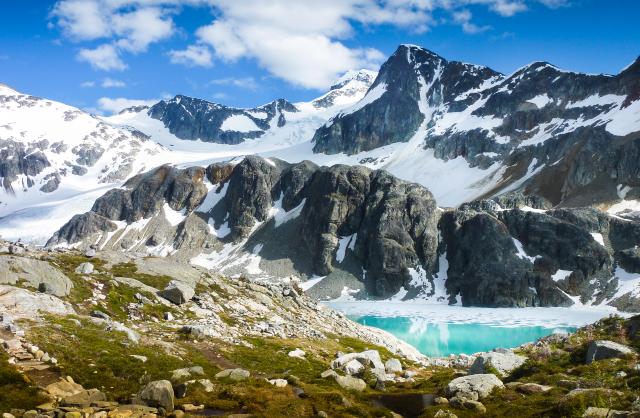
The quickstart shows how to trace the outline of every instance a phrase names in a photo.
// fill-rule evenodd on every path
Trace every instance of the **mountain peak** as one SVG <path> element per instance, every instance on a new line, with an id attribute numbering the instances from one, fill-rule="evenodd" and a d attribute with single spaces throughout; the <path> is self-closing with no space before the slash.
<path id="1" fill-rule="evenodd" d="M 0 83 L 0 94 L 3 95 L 11 95 L 20 94 L 19 92 L 7 85 L 2 83 Z"/>
<path id="2" fill-rule="evenodd" d="M 343 74 L 330 88 L 330 90 L 335 90 L 340 88 L 353 81 L 355 81 L 370 84 L 374 81 L 377 75 L 376 71 L 365 69 L 358 70 L 350 70 Z"/>

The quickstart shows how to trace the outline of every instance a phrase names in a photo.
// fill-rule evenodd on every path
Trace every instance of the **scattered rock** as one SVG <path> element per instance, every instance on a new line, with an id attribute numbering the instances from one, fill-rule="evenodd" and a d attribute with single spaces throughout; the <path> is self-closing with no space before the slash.
<path id="1" fill-rule="evenodd" d="M 337 376 L 335 379 L 339 386 L 347 390 L 351 390 L 360 392 L 364 390 L 367 386 L 364 380 L 350 376 Z"/>
<path id="2" fill-rule="evenodd" d="M 144 401 L 145 401 L 148 406 L 164 408 L 167 412 L 172 412 L 174 409 L 174 404 L 175 398 L 173 388 L 171 384 L 168 380 L 151 381 L 145 386 L 139 394 L 139 398 Z"/>
<path id="3" fill-rule="evenodd" d="M 287 380 L 283 379 L 272 379 L 267 381 L 269 382 L 269 383 L 279 388 L 282 388 L 287 386 L 288 384 Z"/>
<path id="4" fill-rule="evenodd" d="M 354 359 L 346 363 L 343 367 L 343 369 L 347 374 L 352 375 L 357 375 L 363 371 L 365 366 L 362 363 L 355 359 Z"/>
<path id="5" fill-rule="evenodd" d="M 84 262 L 79 265 L 75 270 L 76 273 L 86 275 L 92 274 L 94 271 L 94 266 L 93 264 L 88 262 Z"/>
<path id="6" fill-rule="evenodd" d="M 94 310 L 90 312 L 90 316 L 96 318 L 101 319 L 106 321 L 110 321 L 111 318 L 105 313 L 101 311 L 97 310 Z"/>
<path id="7" fill-rule="evenodd" d="M 334 378 L 338 376 L 338 375 L 334 370 L 330 369 L 329 370 L 325 370 L 325 371 L 321 373 L 321 377 L 324 378 L 330 378 L 328 377 Z"/>
<path id="8" fill-rule="evenodd" d="M 190 286 L 182 282 L 176 280 L 172 280 L 167 286 L 164 290 L 158 292 L 158 295 L 164 298 L 177 305 L 183 304 L 192 299 L 195 294 L 195 290 Z"/>
<path id="9" fill-rule="evenodd" d="M 380 369 L 384 371 L 385 367 L 381 360 L 379 353 L 375 350 L 368 350 L 360 353 L 354 353 L 344 354 L 332 361 L 331 366 L 334 369 L 344 369 L 346 364 L 353 360 L 357 360 L 365 366 L 369 366 L 374 369 Z"/>
<path id="10" fill-rule="evenodd" d="M 504 386 L 501 380 L 493 374 L 476 374 L 467 376 L 460 377 L 453 380 L 446 387 L 445 392 L 448 397 L 453 397 L 459 395 L 476 394 L 479 399 L 482 399 L 486 397 L 496 388 L 503 388 Z"/>
<path id="11" fill-rule="evenodd" d="M 289 352 L 288 355 L 290 357 L 299 358 L 303 359 L 304 358 L 306 354 L 305 351 L 302 350 L 298 348 L 296 348 L 296 349 Z"/>
<path id="12" fill-rule="evenodd" d="M 469 370 L 469 374 L 483 374 L 490 373 L 491 368 L 499 372 L 501 376 L 507 376 L 512 371 L 526 362 L 526 357 L 517 355 L 510 351 L 506 352 L 491 352 L 483 353 L 478 356 Z"/>
<path id="13" fill-rule="evenodd" d="M 434 399 L 434 403 L 437 405 L 445 405 L 449 404 L 449 400 L 447 398 L 443 397 L 435 397 Z"/>
<path id="14" fill-rule="evenodd" d="M 401 373 L 403 369 L 400 360 L 395 358 L 391 358 L 386 361 L 384 366 L 387 373 Z"/>
<path id="15" fill-rule="evenodd" d="M 486 412 L 486 407 L 479 401 L 456 396 L 452 398 L 449 402 L 450 405 L 455 408 L 469 410 L 473 412 L 482 414 Z"/>
<path id="16" fill-rule="evenodd" d="M 96 256 L 96 250 L 94 248 L 90 248 L 85 251 L 84 255 L 89 258 L 92 258 Z"/>
<path id="17" fill-rule="evenodd" d="M 515 389 L 519 392 L 525 394 L 530 394 L 541 393 L 546 392 L 552 389 L 552 387 L 538 384 L 534 383 L 525 383 L 520 385 Z"/>
<path id="18" fill-rule="evenodd" d="M 435 413 L 434 418 L 459 418 L 455 414 L 449 411 L 445 410 L 439 410 Z"/>
<path id="19" fill-rule="evenodd" d="M 587 350 L 586 363 L 590 364 L 595 361 L 612 358 L 618 358 L 633 354 L 633 350 L 625 345 L 606 340 L 597 340 L 590 343 Z"/>
<path id="20" fill-rule="evenodd" d="M 220 372 L 215 375 L 215 379 L 228 378 L 234 381 L 240 381 L 248 379 L 250 376 L 250 372 L 243 369 L 238 368 L 234 369 L 227 369 Z"/>

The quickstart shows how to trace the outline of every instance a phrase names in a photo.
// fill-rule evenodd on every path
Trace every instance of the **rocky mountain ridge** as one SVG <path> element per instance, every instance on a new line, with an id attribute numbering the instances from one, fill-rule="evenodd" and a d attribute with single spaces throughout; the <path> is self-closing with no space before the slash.
<path id="1" fill-rule="evenodd" d="M 50 239 L 48 246 L 66 245 L 138 252 L 175 257 L 231 274 L 278 278 L 294 275 L 306 279 L 325 277 L 307 291 L 317 297 L 419 298 L 434 302 L 478 306 L 569 306 L 575 304 L 607 304 L 631 311 L 638 310 L 640 271 L 636 258 L 640 235 L 640 224 L 633 214 L 612 216 L 591 208 L 553 209 L 546 201 L 512 193 L 494 200 L 472 202 L 454 210 L 440 210 L 428 189 L 398 179 L 385 172 L 346 166 L 319 167 L 310 162 L 289 164 L 279 160 L 248 157 L 238 163 L 223 163 L 180 169 L 166 165 L 130 179 L 124 188 L 110 191 L 96 201 L 91 211 L 74 217 Z"/>

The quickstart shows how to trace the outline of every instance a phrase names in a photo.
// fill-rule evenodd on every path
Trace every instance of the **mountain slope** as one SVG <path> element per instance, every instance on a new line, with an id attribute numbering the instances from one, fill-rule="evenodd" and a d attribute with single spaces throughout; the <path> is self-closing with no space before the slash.
<path id="1" fill-rule="evenodd" d="M 76 108 L 57 102 L 20 93 L 5 86 L 0 86 L 0 216 L 4 223 L 12 221 L 6 217 L 19 212 L 26 208 L 70 198 L 79 194 L 97 190 L 102 193 L 106 187 L 117 185 L 132 175 L 153 167 L 154 162 L 165 160 L 166 151 L 142 132 L 129 128 L 117 128 Z M 38 213 L 37 217 L 44 221 L 45 214 Z M 43 232 L 45 237 L 53 231 Z M 30 234 L 23 231 L 25 239 Z"/>
<path id="2" fill-rule="evenodd" d="M 640 260 L 637 247 L 640 243 L 640 224 L 635 218 L 613 217 L 593 209 L 558 209 L 530 208 L 535 201 L 516 194 L 496 201 L 478 201 L 447 212 L 438 209 L 431 193 L 421 186 L 401 181 L 385 172 L 347 166 L 319 167 L 308 161 L 291 165 L 280 160 L 248 157 L 236 164 L 224 163 L 182 169 L 164 166 L 133 178 L 123 188 L 111 190 L 96 201 L 91 211 L 73 218 L 53 236 L 47 245 L 85 247 L 95 244 L 99 249 L 138 252 L 184 260 L 224 273 L 277 280 L 293 276 L 311 280 L 306 289 L 316 297 L 420 299 L 434 303 L 460 303 L 466 306 L 566 306 L 577 304 L 609 304 L 631 312 L 640 310 Z"/>

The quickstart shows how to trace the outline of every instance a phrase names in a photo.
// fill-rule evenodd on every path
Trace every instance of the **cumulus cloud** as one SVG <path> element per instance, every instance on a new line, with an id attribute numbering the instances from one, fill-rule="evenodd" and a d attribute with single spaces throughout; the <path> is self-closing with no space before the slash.
<path id="1" fill-rule="evenodd" d="M 567 0 L 257 0 L 58 0 L 52 9 L 52 19 L 66 37 L 77 42 L 103 40 L 103 45 L 93 49 L 80 49 L 79 58 L 102 70 L 122 70 L 127 66 L 122 59 L 129 53 L 145 52 L 151 44 L 165 40 L 182 30 L 175 25 L 174 17 L 186 7 L 199 6 L 211 11 L 211 21 L 194 31 L 195 41 L 181 49 L 171 50 L 167 55 L 172 63 L 194 66 L 210 67 L 215 59 L 230 62 L 246 59 L 253 60 L 271 74 L 301 87 L 321 89 L 326 88 L 343 72 L 350 69 L 377 67 L 384 58 L 381 52 L 367 45 L 354 45 L 350 43 L 360 29 L 372 30 L 381 25 L 393 26 L 407 32 L 422 33 L 445 21 L 460 25 L 464 33 L 475 34 L 487 31 L 491 27 L 473 21 L 472 8 L 483 7 L 501 16 L 508 17 L 526 11 L 531 3 L 542 4 L 553 9 L 568 4 Z"/>
<path id="2" fill-rule="evenodd" d="M 151 106 L 159 101 L 156 99 L 132 99 L 120 97 L 121 98 L 113 98 L 103 97 L 98 99 L 98 108 L 103 112 L 109 114 L 116 114 L 127 108 L 135 106 Z"/>
<path id="3" fill-rule="evenodd" d="M 116 70 L 121 71 L 127 68 L 127 66 L 120 57 L 118 51 L 113 45 L 107 44 L 103 44 L 94 49 L 81 49 L 77 56 L 80 61 L 88 62 L 94 69 L 108 71 Z"/>
<path id="4" fill-rule="evenodd" d="M 117 80 L 109 78 L 105 78 L 100 85 L 104 88 L 121 88 L 126 87 L 126 83 L 120 80 Z"/>
<path id="5" fill-rule="evenodd" d="M 453 14 L 453 18 L 454 22 L 460 24 L 462 28 L 465 33 L 474 34 L 484 32 L 492 28 L 489 26 L 479 26 L 471 22 L 472 14 L 468 9 L 464 9 L 460 11 Z"/>
<path id="6" fill-rule="evenodd" d="M 231 77 L 229 78 L 215 79 L 210 81 L 208 84 L 211 85 L 227 85 L 249 90 L 257 90 L 258 85 L 253 77 L 239 78 L 235 78 Z"/>
<path id="7" fill-rule="evenodd" d="M 173 50 L 169 52 L 170 60 L 172 64 L 181 64 L 191 66 L 212 67 L 212 55 L 208 47 L 201 45 L 189 45 L 185 50 Z"/>

